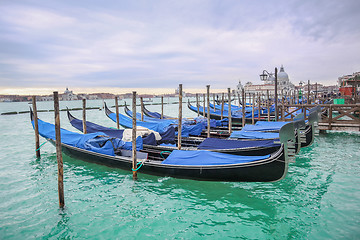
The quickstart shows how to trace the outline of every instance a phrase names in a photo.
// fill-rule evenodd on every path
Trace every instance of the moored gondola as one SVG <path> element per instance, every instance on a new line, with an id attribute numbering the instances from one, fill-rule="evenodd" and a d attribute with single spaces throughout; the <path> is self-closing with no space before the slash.
<path id="1" fill-rule="evenodd" d="M 290 123 L 281 129 L 280 134 L 281 148 L 276 152 L 269 155 L 261 156 L 240 156 L 208 151 L 193 151 L 175 150 L 168 155 L 159 154 L 156 156 L 145 151 L 138 153 L 138 161 L 142 165 L 138 172 L 162 176 L 212 181 L 231 181 L 264 182 L 277 181 L 282 179 L 286 176 L 289 161 L 287 155 L 287 140 L 293 138 L 293 124 Z M 74 133 L 61 128 L 62 151 L 70 156 L 84 160 L 121 168 L 131 171 L 132 163 L 131 151 L 122 148 L 125 144 L 105 136 L 101 132 L 89 134 Z M 39 134 L 54 144 L 55 138 L 55 125 L 39 120 Z"/>

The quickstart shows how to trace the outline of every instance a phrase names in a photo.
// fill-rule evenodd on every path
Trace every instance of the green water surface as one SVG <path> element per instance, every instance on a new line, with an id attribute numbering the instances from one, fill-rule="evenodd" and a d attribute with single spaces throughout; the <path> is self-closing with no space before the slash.
<path id="1" fill-rule="evenodd" d="M 161 177 L 142 174 L 140 168 L 138 181 L 133 181 L 131 171 L 116 169 L 71 158 L 64 155 L 64 171 L 65 209 L 61 210 L 58 206 L 57 183 L 57 167 L 55 149 L 51 144 L 45 144 L 41 150 L 41 159 L 36 159 L 34 149 L 34 133 L 27 113 L 17 115 L 0 116 L 1 143 L 0 160 L 0 239 L 235 239 L 360 239 L 360 133 L 329 133 L 315 137 L 315 143 L 310 147 L 301 149 L 284 180 L 275 183 L 207 182 Z M 105 117 L 103 110 L 89 110 L 87 114 L 87 120 L 115 128 L 115 123 Z M 0 103 L 0 112 L 28 110 L 28 103 Z M 54 114 L 51 112 L 39 113 L 39 118 L 54 123 Z M 61 112 L 61 124 L 63 128 L 75 131 L 67 121 L 65 112 Z M 165 114 L 176 116 L 177 105 L 165 105 Z M 61 102 L 61 107 L 82 107 L 80 100 L 72 102 Z M 52 102 L 40 102 L 37 109 L 52 109 Z M 101 106 L 102 101 L 88 101 L 88 106 Z M 197 115 L 187 110 L 184 104 L 184 115 L 189 117 Z M 160 111 L 160 106 L 148 106 L 150 110 Z M 81 118 L 82 111 L 74 111 L 73 115 Z"/>

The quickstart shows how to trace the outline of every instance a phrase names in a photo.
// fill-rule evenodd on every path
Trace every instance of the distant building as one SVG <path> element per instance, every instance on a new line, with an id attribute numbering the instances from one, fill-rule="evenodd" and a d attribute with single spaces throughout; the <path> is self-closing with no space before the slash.
<path id="1" fill-rule="evenodd" d="M 63 101 L 67 101 L 78 100 L 78 98 L 76 94 L 73 94 L 73 91 L 70 91 L 67 87 L 66 90 L 65 90 L 63 95 L 62 93 L 62 99 Z"/>
<path id="2" fill-rule="evenodd" d="M 264 82 L 264 84 L 252 84 L 251 82 L 247 82 L 244 87 L 246 92 L 249 93 L 260 93 L 266 95 L 266 94 L 268 90 L 270 95 L 275 93 L 275 77 L 273 73 L 270 73 L 268 77 Z M 290 82 L 288 74 L 284 71 L 284 69 L 283 65 L 282 65 L 278 74 L 277 75 L 278 92 L 284 91 L 284 93 L 288 92 L 295 89 L 295 85 L 291 82 Z M 241 84 L 239 81 L 238 87 L 240 83 Z"/>

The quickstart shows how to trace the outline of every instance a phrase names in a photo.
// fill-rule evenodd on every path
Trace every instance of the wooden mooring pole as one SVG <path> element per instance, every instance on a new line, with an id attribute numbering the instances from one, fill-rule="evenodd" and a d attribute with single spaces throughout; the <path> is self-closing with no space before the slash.
<path id="1" fill-rule="evenodd" d="M 199 111 L 199 97 L 197 92 L 196 94 L 196 100 L 197 112 L 198 118 L 200 116 Z"/>
<path id="2" fill-rule="evenodd" d="M 116 113 L 116 119 L 117 129 L 121 128 L 120 127 L 119 122 L 119 114 L 118 101 L 118 97 L 115 97 L 115 101 Z"/>
<path id="3" fill-rule="evenodd" d="M 144 121 L 144 108 L 143 97 L 140 97 L 141 105 L 141 121 Z"/>
<path id="4" fill-rule="evenodd" d="M 229 127 L 228 125 L 229 129 L 229 134 L 233 133 L 232 132 L 232 121 L 231 106 L 231 90 L 232 89 L 228 88 L 228 115 Z"/>
<path id="5" fill-rule="evenodd" d="M 245 91 L 243 87 L 242 89 L 242 127 L 246 126 L 245 125 L 245 112 L 246 102 Z"/>
<path id="6" fill-rule="evenodd" d="M 132 164 L 133 180 L 137 180 L 137 170 L 136 172 L 137 167 L 136 144 L 136 106 L 136 91 L 133 91 L 132 102 L 132 141 Z"/>
<path id="7" fill-rule="evenodd" d="M 82 99 L 83 107 L 83 133 L 85 134 L 87 133 L 86 122 L 86 99 Z"/>
<path id="8" fill-rule="evenodd" d="M 224 93 L 222 93 L 222 97 L 221 108 L 221 120 L 223 120 L 223 116 L 224 106 Z"/>
<path id="9" fill-rule="evenodd" d="M 182 84 L 179 84 L 179 106 L 178 123 L 178 149 L 181 150 L 182 131 Z M 205 102 L 205 93 L 204 95 L 204 104 Z M 204 111 L 205 113 L 205 109 L 204 107 Z"/>
<path id="10" fill-rule="evenodd" d="M 164 97 L 162 95 L 161 97 L 161 119 L 163 119 L 164 105 L 164 100 L 163 102 Z"/>
<path id="11" fill-rule="evenodd" d="M 252 104 L 252 125 L 254 125 L 255 121 L 254 115 L 255 113 L 255 93 L 253 93 Z"/>
<path id="12" fill-rule="evenodd" d="M 207 90 L 207 137 L 210 138 L 210 85 L 208 85 L 206 86 Z M 215 104 L 214 107 L 215 108 Z M 213 110 L 215 111 L 215 109 Z"/>
<path id="13" fill-rule="evenodd" d="M 278 70 L 279 69 L 275 68 L 275 101 L 274 99 L 275 103 L 275 118 L 277 122 L 279 119 L 278 103 L 278 76 L 277 78 L 278 72 Z"/>
<path id="14" fill-rule="evenodd" d="M 32 96 L 32 100 L 33 112 L 34 121 L 35 139 L 35 145 L 36 157 L 39 158 L 40 158 L 41 154 L 40 153 L 40 144 L 39 133 L 38 122 L 37 111 L 36 100 L 36 96 Z"/>
<path id="15" fill-rule="evenodd" d="M 205 113 L 205 101 L 206 103 L 205 98 L 205 94 L 203 94 L 203 115 L 204 119 L 206 114 Z"/>
<path id="16" fill-rule="evenodd" d="M 59 103 L 58 92 L 53 92 L 54 103 L 55 123 L 56 146 L 56 151 L 58 167 L 58 187 L 59 203 L 59 207 L 63 209 L 65 204 L 64 197 L 63 174 L 63 162 L 61 148 L 61 139 L 60 124 Z"/>

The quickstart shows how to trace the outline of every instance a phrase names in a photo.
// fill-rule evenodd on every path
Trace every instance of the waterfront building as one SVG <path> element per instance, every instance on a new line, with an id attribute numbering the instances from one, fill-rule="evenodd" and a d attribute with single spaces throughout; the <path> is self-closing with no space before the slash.
<path id="1" fill-rule="evenodd" d="M 259 93 L 265 95 L 267 95 L 266 94 L 268 90 L 270 95 L 275 93 L 275 75 L 274 73 L 270 73 L 268 77 L 264 82 L 264 84 L 252 84 L 252 82 L 247 82 L 244 87 L 246 92 L 249 93 Z M 291 82 L 288 75 L 285 71 L 283 65 L 282 65 L 279 72 L 278 73 L 277 78 L 278 90 L 279 94 L 282 90 L 284 93 L 288 93 L 290 91 L 295 89 L 295 85 Z M 238 87 L 239 89 L 239 83 L 241 86 L 241 82 L 239 82 Z"/>
<path id="2" fill-rule="evenodd" d="M 78 99 L 77 95 L 72 92 L 74 91 L 70 91 L 67 87 L 66 90 L 65 90 L 63 95 L 62 93 L 62 100 L 65 101 L 78 100 Z"/>

